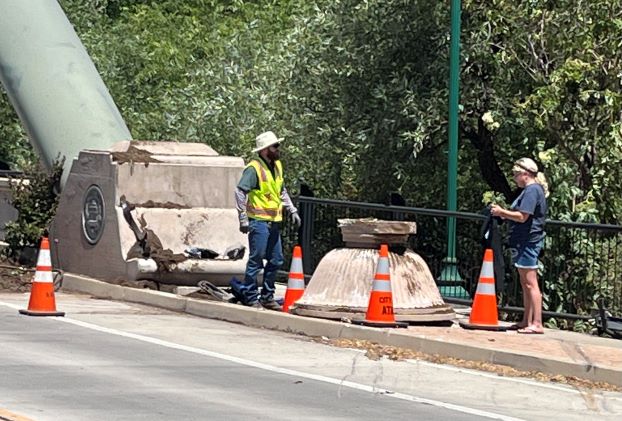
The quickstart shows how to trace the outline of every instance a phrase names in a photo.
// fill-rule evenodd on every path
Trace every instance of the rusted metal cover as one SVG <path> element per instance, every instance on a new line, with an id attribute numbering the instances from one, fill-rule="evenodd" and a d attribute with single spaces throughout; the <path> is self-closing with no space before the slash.
<path id="1" fill-rule="evenodd" d="M 302 297 L 292 307 L 291 312 L 298 315 L 334 319 L 364 317 L 368 304 L 379 253 L 377 249 L 366 249 L 343 248 L 332 250 L 321 259 Z M 421 257 L 409 248 L 401 255 L 393 252 L 389 252 L 389 259 L 394 311 L 397 321 L 419 322 L 452 320 L 456 317 L 453 309 L 444 302 L 427 265 Z"/>

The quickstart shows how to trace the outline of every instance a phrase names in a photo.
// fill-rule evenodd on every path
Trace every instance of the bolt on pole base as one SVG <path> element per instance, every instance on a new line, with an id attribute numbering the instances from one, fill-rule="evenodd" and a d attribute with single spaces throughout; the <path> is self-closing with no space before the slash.
<path id="1" fill-rule="evenodd" d="M 450 298 L 470 299 L 470 296 L 463 286 L 464 282 L 459 273 L 457 265 L 457 259 L 454 257 L 448 257 L 443 259 L 443 267 L 440 275 L 436 282 L 439 287 L 439 291 L 443 297 Z"/>

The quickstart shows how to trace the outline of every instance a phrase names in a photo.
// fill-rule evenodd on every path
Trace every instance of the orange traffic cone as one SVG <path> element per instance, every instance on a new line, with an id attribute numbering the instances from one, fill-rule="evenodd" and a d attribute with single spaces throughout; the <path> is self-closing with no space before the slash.
<path id="1" fill-rule="evenodd" d="M 289 312 L 289 307 L 296 301 L 302 297 L 305 287 L 303 268 L 301 247 L 297 245 L 294 247 L 288 280 L 288 284 L 283 304 L 283 312 Z"/>
<path id="2" fill-rule="evenodd" d="M 390 280 L 390 273 L 388 253 L 388 245 L 382 244 L 380 248 L 379 258 L 376 271 L 373 282 L 367 312 L 364 320 L 353 320 L 353 323 L 376 327 L 407 327 L 408 324 L 403 322 L 396 322 L 393 309 L 392 298 L 392 292 Z"/>
<path id="3" fill-rule="evenodd" d="M 41 243 L 37 261 L 36 272 L 32 283 L 29 304 L 27 310 L 19 310 L 19 313 L 34 316 L 65 316 L 64 312 L 56 311 L 54 292 L 54 287 L 51 262 L 49 241 L 47 237 L 43 237 Z"/>
<path id="4" fill-rule="evenodd" d="M 496 298 L 493 259 L 493 253 L 492 249 L 486 249 L 485 252 L 482 267 L 480 273 L 479 280 L 468 323 L 464 322 L 460 322 L 461 326 L 468 329 L 476 329 L 500 331 L 507 330 L 507 327 L 499 325 Z"/>

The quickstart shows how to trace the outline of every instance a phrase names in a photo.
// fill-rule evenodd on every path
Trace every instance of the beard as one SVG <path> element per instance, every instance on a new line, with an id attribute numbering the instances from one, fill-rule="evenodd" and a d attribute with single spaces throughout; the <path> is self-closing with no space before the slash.
<path id="1" fill-rule="evenodd" d="M 278 150 L 268 149 L 267 154 L 266 154 L 268 159 L 273 162 L 277 160 L 279 160 L 280 155 L 280 151 Z"/>

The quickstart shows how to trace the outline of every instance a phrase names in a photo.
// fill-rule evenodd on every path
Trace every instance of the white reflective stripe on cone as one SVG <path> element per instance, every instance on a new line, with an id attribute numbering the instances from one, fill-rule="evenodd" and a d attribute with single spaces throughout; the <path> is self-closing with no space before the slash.
<path id="1" fill-rule="evenodd" d="M 389 263 L 387 258 L 383 257 L 379 259 L 377 267 L 376 273 L 387 274 L 389 274 Z"/>
<path id="2" fill-rule="evenodd" d="M 482 266 L 480 274 L 480 278 L 494 278 L 494 267 L 492 262 L 487 262 L 485 261 Z"/>
<path id="3" fill-rule="evenodd" d="M 291 265 L 290 272 L 301 273 L 303 272 L 303 268 L 301 259 L 297 258 L 294 258 L 292 261 Z"/>
<path id="4" fill-rule="evenodd" d="M 376 280 L 374 280 L 373 282 L 372 289 L 372 293 L 373 291 L 384 292 L 391 292 L 391 286 L 390 281 Z"/>
<path id="5" fill-rule="evenodd" d="M 305 285 L 304 280 L 288 278 L 288 289 L 304 289 L 305 287 Z"/>
<path id="6" fill-rule="evenodd" d="M 51 263 L 50 250 L 48 249 L 41 249 L 39 252 L 37 263 L 38 266 L 52 266 Z"/>
<path id="7" fill-rule="evenodd" d="M 477 287 L 476 294 L 489 295 L 495 295 L 495 287 L 494 283 L 489 283 L 479 282 Z"/>
<path id="8" fill-rule="evenodd" d="M 52 283 L 53 283 L 53 275 L 51 271 L 36 271 L 35 276 L 33 282 Z"/>

